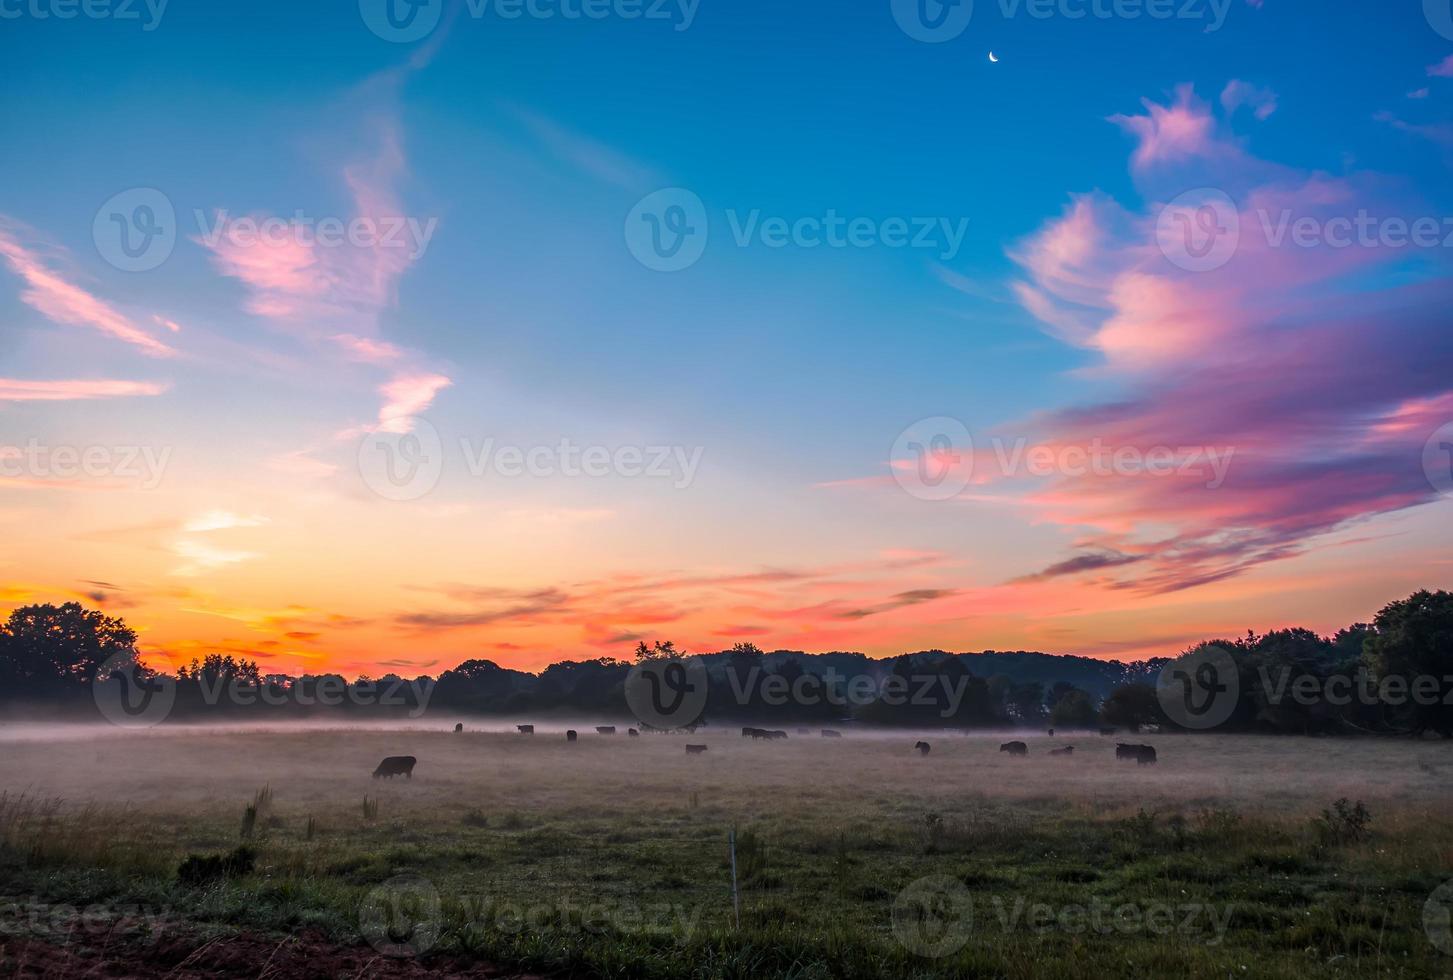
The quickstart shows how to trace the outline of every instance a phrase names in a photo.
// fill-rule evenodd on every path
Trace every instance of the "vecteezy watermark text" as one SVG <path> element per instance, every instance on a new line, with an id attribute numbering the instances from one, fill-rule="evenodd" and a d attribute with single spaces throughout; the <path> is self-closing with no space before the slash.
<path id="1" fill-rule="evenodd" d="M 144 32 L 153 31 L 159 26 L 170 0 L 0 0 L 0 20 L 30 19 L 39 21 L 58 20 L 66 21 L 81 18 L 93 20 L 112 20 L 120 22 L 138 22 Z"/>
<path id="2" fill-rule="evenodd" d="M 915 422 L 900 433 L 891 450 L 890 462 L 896 482 L 913 496 L 928 500 L 945 500 L 964 492 L 976 473 L 1004 478 L 1060 478 L 1121 477 L 1176 478 L 1194 480 L 1210 490 L 1219 489 L 1226 481 L 1236 447 L 1159 445 L 1147 447 L 1111 443 L 1097 436 L 1085 442 L 1036 443 L 1027 438 L 990 437 L 987 452 L 975 452 L 975 440 L 961 421 L 948 417 L 932 417 Z"/>
<path id="3" fill-rule="evenodd" d="M 1233 0 L 999 0 L 984 7 L 996 7 L 1005 21 L 1025 16 L 1033 20 L 1063 19 L 1068 20 L 1179 20 L 1209 23 L 1203 29 L 1204 33 L 1214 33 L 1223 26 Z M 926 43 L 941 43 L 953 40 L 964 33 L 975 15 L 975 0 L 889 0 L 893 18 L 901 30 L 912 39 Z"/>
<path id="4" fill-rule="evenodd" d="M 487 18 L 507 22 L 522 20 L 575 22 L 612 20 L 666 22 L 677 32 L 688 30 L 694 22 L 700 0 L 466 0 L 462 10 L 472 20 L 479 21 Z M 361 19 L 376 36 L 391 43 L 411 43 L 428 37 L 440 24 L 445 0 L 357 0 Z"/>
<path id="5" fill-rule="evenodd" d="M 797 249 L 866 249 L 873 248 L 926 250 L 942 261 L 950 261 L 960 252 L 968 230 L 968 219 L 928 216 L 846 216 L 829 207 L 820 214 L 770 215 L 759 208 L 727 208 L 724 213 L 731 241 L 736 248 Z M 701 197 L 684 188 L 665 188 L 643 197 L 627 215 L 624 232 L 627 248 L 641 264 L 655 271 L 670 272 L 688 268 L 702 258 L 710 233 L 711 221 Z"/>
<path id="6" fill-rule="evenodd" d="M 465 474 L 471 478 L 619 478 L 669 481 L 674 489 L 686 489 L 694 483 L 705 447 L 662 444 L 591 445 L 563 437 L 558 442 L 527 445 L 499 443 L 493 436 L 477 439 L 466 436 L 460 438 L 456 444 Z M 376 431 L 365 434 L 359 445 L 358 468 L 365 485 L 383 498 L 399 501 L 419 499 L 432 491 L 441 479 L 446 463 L 446 444 L 435 426 L 420 417 L 394 427 L 403 431 Z"/>
<path id="7" fill-rule="evenodd" d="M 100 446 L 50 445 L 32 437 L 23 444 L 15 445 L 0 444 L 0 479 L 25 480 L 53 483 L 72 483 L 88 480 L 123 483 L 141 490 L 154 490 L 160 485 L 172 453 L 172 447 L 140 446 Z"/>

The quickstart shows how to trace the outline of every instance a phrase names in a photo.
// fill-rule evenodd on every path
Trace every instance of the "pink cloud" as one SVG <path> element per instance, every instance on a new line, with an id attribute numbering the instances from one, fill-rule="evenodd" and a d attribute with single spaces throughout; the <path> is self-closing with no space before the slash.
<path id="1" fill-rule="evenodd" d="M 0 401 L 61 401 L 161 395 L 168 389 L 166 385 L 153 383 L 111 380 L 69 380 L 37 381 L 10 379 L 0 379 Z"/>
<path id="2" fill-rule="evenodd" d="M 328 338 L 343 348 L 351 358 L 368 363 L 387 363 L 401 359 L 405 355 L 401 349 L 387 342 L 349 334 L 338 334 Z"/>
<path id="3" fill-rule="evenodd" d="M 1265 120 L 1277 110 L 1277 96 L 1271 89 L 1259 87 L 1240 80 L 1231 80 L 1223 90 L 1220 97 L 1221 103 L 1228 115 L 1233 115 L 1238 108 L 1245 106 L 1251 108 L 1256 119 Z"/>
<path id="4" fill-rule="evenodd" d="M 379 389 L 385 400 L 379 414 L 378 431 L 394 433 L 405 433 L 411 431 L 413 418 L 428 409 L 438 392 L 452 384 L 450 379 L 441 375 L 401 375 L 391 380 Z"/>
<path id="5" fill-rule="evenodd" d="M 1141 100 L 1148 114 L 1141 116 L 1112 115 L 1109 120 L 1136 137 L 1138 144 L 1132 156 L 1132 164 L 1138 170 L 1161 164 L 1168 164 L 1199 156 L 1209 156 L 1223 147 L 1215 138 L 1215 121 L 1206 105 L 1196 97 L 1191 85 L 1185 84 L 1176 87 L 1174 103 L 1164 106 L 1147 99 Z"/>
<path id="6" fill-rule="evenodd" d="M 23 245 L 5 227 L 0 227 L 0 253 L 15 274 L 25 281 L 28 288 L 21 293 L 21 299 L 55 323 L 90 326 L 107 335 L 138 347 L 150 356 L 163 357 L 176 355 L 176 351 L 145 333 L 128 318 L 104 301 L 68 281 L 59 274 L 48 268 L 37 254 Z"/>
<path id="7" fill-rule="evenodd" d="M 1445 59 L 1438 63 L 1427 68 L 1427 76 L 1432 77 L 1453 78 L 1453 55 L 1449 55 Z"/>
<path id="8" fill-rule="evenodd" d="M 1164 204 L 1150 193 L 1143 211 L 1127 211 L 1102 196 L 1074 197 L 1065 212 L 1010 252 L 1025 274 L 1016 288 L 1022 303 L 1052 333 L 1100 354 L 1099 371 L 1126 384 L 1116 401 L 1025 420 L 1005 432 L 1067 459 L 1080 459 L 1094 447 L 1200 452 L 1203 458 L 1191 473 L 1154 475 L 1133 466 L 1093 473 L 1064 466 L 1041 478 L 997 471 L 994 456 L 982 449 L 970 460 L 975 484 L 1017 489 L 1035 517 L 1073 533 L 1073 552 L 1023 580 L 1022 588 L 1068 578 L 1114 590 L 1169 592 L 1219 581 L 1311 548 L 1325 535 L 1359 521 L 1428 502 L 1437 496 L 1421 466 L 1424 442 L 1453 416 L 1453 350 L 1444 339 L 1453 292 L 1448 276 L 1395 274 L 1411 260 L 1443 262 L 1436 250 L 1291 241 L 1289 223 L 1308 217 L 1320 229 L 1363 213 L 1405 220 L 1435 211 L 1392 192 L 1396 184 L 1375 175 L 1301 173 L 1250 158 L 1213 129 L 1184 86 L 1170 108 L 1151 105 L 1149 116 L 1114 120 L 1141 137 L 1131 159 L 1132 172 L 1154 163 L 1171 186 L 1188 187 L 1182 169 L 1201 177 L 1208 159 L 1232 200 L 1238 235 L 1226 264 L 1210 269 L 1183 268 L 1165 251 L 1156 226 Z M 1215 451 L 1226 463 L 1219 476 L 1204 454 Z"/>

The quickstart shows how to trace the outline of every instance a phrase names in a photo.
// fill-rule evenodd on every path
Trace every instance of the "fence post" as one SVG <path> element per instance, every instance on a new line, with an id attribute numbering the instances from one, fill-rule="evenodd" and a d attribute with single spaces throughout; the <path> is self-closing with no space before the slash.
<path id="1" fill-rule="evenodd" d="M 740 930 L 740 914 L 735 845 L 735 827 L 729 829 L 729 843 L 732 885 L 732 893 L 734 912 L 735 929 Z"/>

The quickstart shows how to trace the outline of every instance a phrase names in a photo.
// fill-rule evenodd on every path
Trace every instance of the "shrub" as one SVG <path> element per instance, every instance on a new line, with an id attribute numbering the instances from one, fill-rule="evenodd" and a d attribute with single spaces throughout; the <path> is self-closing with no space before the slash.
<path id="1" fill-rule="evenodd" d="M 1363 802 L 1359 800 L 1354 805 L 1346 797 L 1333 802 L 1332 807 L 1323 810 L 1321 815 L 1313 820 L 1313 828 L 1319 845 L 1323 847 L 1338 846 L 1359 842 L 1366 839 L 1370 833 L 1371 814 Z"/>
<path id="2" fill-rule="evenodd" d="M 251 848 L 243 845 L 224 855 L 190 855 L 178 865 L 177 876 L 181 884 L 193 887 L 199 887 L 220 879 L 240 877 L 251 873 L 255 867 L 256 853 Z"/>

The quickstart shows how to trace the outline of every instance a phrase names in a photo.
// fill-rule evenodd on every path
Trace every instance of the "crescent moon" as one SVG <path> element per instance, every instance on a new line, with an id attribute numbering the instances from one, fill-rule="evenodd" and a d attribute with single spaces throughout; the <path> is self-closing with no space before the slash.
<path id="1" fill-rule="evenodd" d="M 999 60 L 991 50 L 988 55 L 990 63 L 998 63 Z"/>

